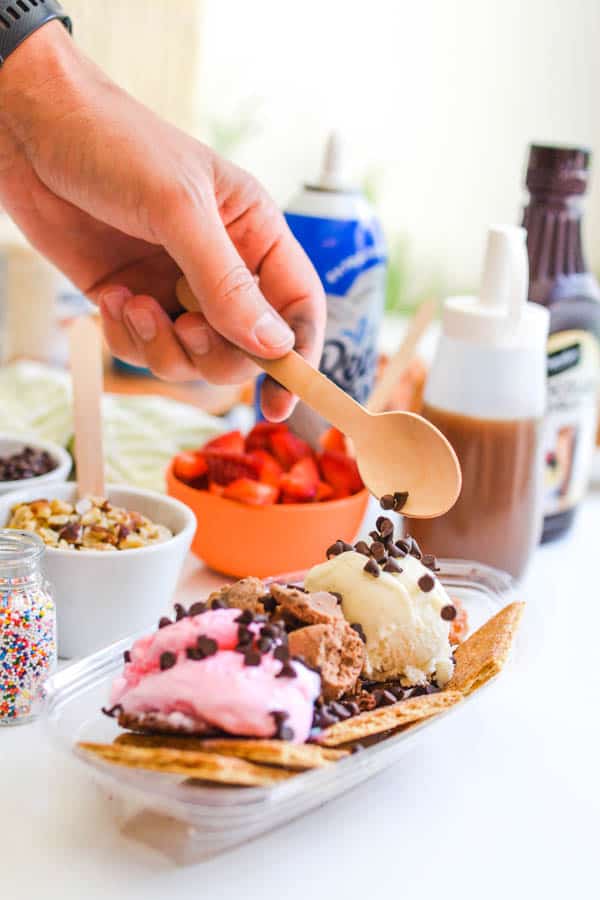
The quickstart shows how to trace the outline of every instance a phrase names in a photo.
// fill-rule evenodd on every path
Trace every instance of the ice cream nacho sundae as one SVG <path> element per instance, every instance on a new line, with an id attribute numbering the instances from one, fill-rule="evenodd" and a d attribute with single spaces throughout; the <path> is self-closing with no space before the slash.
<path id="1" fill-rule="evenodd" d="M 361 747 L 364 740 L 378 741 L 449 709 L 501 670 L 524 605 L 512 603 L 464 641 L 467 619 L 464 608 L 449 596 L 439 577 L 437 562 L 408 537 L 395 538 L 392 521 L 381 515 L 369 540 L 352 545 L 339 540 L 326 551 L 327 560 L 308 571 L 302 584 L 269 583 L 250 577 L 226 586 L 186 609 L 176 604 L 174 617 L 161 619 L 157 632 L 137 640 L 125 653 L 123 672 L 115 679 L 105 710 L 124 730 L 112 744 L 80 743 L 77 751 L 108 763 L 220 783 L 243 785 L 270 785 L 304 770 L 334 764 Z"/>

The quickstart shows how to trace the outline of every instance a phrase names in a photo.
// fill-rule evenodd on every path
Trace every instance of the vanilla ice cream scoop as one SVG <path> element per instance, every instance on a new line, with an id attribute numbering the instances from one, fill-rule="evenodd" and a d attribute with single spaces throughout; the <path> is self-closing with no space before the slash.
<path id="1" fill-rule="evenodd" d="M 360 623 L 366 638 L 366 658 L 363 673 L 366 677 L 379 681 L 397 678 L 407 685 L 421 684 L 434 677 L 441 688 L 452 676 L 453 664 L 449 639 L 449 621 L 442 617 L 443 607 L 451 607 L 452 603 L 443 586 L 431 571 L 412 555 L 396 560 L 401 569 L 397 574 L 380 571 L 378 578 L 365 570 L 366 556 L 354 551 L 346 551 L 309 570 L 304 582 L 307 590 L 335 592 L 341 594 L 344 617 L 352 624 Z"/>

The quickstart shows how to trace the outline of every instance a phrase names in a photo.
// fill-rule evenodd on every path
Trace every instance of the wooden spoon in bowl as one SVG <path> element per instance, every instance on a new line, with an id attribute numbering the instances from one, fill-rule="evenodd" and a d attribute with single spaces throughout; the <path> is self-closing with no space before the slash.
<path id="1" fill-rule="evenodd" d="M 461 472 L 459 462 L 451 445 L 438 429 L 419 415 L 408 412 L 371 413 L 359 404 L 292 350 L 281 359 L 267 360 L 246 354 L 270 376 L 302 400 L 352 440 L 360 473 L 367 488 L 377 498 L 397 492 L 408 492 L 408 498 L 402 510 L 404 515 L 420 518 L 432 518 L 446 513 L 457 500 L 461 486 Z M 177 296 L 182 306 L 189 311 L 198 311 L 200 307 L 186 280 L 182 277 L 177 284 Z"/>

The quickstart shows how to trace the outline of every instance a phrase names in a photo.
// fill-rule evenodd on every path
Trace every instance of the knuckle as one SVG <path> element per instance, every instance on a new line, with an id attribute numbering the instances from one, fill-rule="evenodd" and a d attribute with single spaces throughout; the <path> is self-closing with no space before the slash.
<path id="1" fill-rule="evenodd" d="M 257 292 L 256 282 L 247 267 L 243 264 L 239 264 L 230 269 L 220 280 L 215 287 L 215 296 L 217 301 L 221 304 L 233 301 L 237 302 L 242 301 L 247 297 L 252 297 Z"/>

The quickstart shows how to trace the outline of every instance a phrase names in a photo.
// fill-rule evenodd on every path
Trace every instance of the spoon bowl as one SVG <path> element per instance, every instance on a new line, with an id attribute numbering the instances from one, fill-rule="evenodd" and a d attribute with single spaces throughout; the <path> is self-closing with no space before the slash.
<path id="1" fill-rule="evenodd" d="M 461 486 L 460 467 L 453 448 L 439 430 L 421 416 L 408 412 L 388 412 L 377 414 L 370 414 L 365 426 L 352 436 L 359 471 L 367 488 L 377 498 L 399 491 L 408 491 L 408 498 L 402 510 L 403 515 L 421 518 L 431 518 L 447 512 L 457 500 Z"/>

